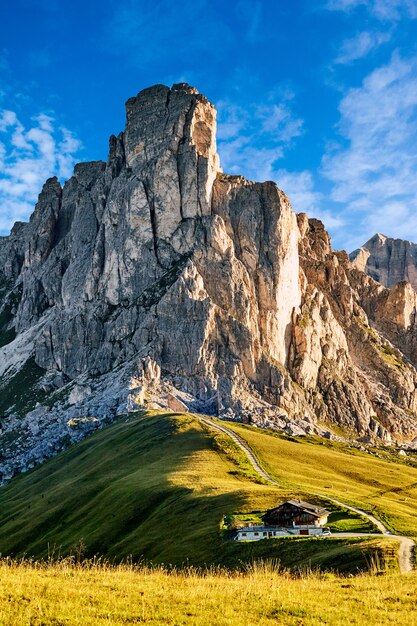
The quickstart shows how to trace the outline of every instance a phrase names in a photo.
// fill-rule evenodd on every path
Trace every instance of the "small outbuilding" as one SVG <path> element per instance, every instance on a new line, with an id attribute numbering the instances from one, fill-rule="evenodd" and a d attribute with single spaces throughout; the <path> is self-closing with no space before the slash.
<path id="1" fill-rule="evenodd" d="M 288 532 L 288 529 L 279 528 L 262 526 L 246 526 L 236 530 L 234 539 L 238 541 L 255 541 L 263 539 L 269 539 L 273 538 L 286 537 L 292 534 L 299 534 L 296 531 Z"/>

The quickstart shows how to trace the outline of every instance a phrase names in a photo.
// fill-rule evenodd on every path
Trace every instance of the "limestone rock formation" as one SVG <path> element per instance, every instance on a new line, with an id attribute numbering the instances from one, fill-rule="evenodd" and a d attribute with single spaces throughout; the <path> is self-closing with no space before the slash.
<path id="1" fill-rule="evenodd" d="M 110 139 L 109 160 L 79 164 L 63 188 L 56 178 L 46 181 L 29 224 L 17 223 L 8 237 L 0 238 L 0 470 L 4 481 L 107 422 L 139 406 L 174 407 L 217 414 L 299 434 L 305 433 L 406 442 L 411 446 L 417 435 L 415 299 L 407 286 L 386 289 L 349 262 L 348 254 L 333 252 L 322 223 L 293 214 L 288 197 L 272 182 L 256 183 L 222 173 L 216 150 L 214 106 L 189 85 L 181 84 L 169 88 L 160 84 L 143 91 L 126 103 L 126 129 Z"/>
<path id="2" fill-rule="evenodd" d="M 301 266 L 308 284 L 305 294 L 305 310 L 295 324 L 295 336 L 312 337 L 308 351 L 299 340 L 295 342 L 295 377 L 306 386 L 298 374 L 300 345 L 309 374 L 314 373 L 312 390 L 320 405 L 315 410 L 327 422 L 334 422 L 349 430 L 354 430 L 366 437 L 372 432 L 385 441 L 400 440 L 414 441 L 416 434 L 417 373 L 414 366 L 417 361 L 406 357 L 403 323 L 410 311 L 410 302 L 405 298 L 399 299 L 394 291 L 386 289 L 364 273 L 351 266 L 346 252 L 332 252 L 329 238 L 321 222 L 299 215 L 299 221 L 302 236 L 300 250 Z M 388 300 L 397 301 L 396 311 Z M 414 331 L 408 326 L 408 333 Z"/>
<path id="3" fill-rule="evenodd" d="M 367 242 L 365 243 L 363 247 L 351 253 L 350 258 L 354 266 L 363 271 L 382 284 L 387 287 L 392 287 L 396 284 L 402 281 L 407 281 L 417 290 L 417 245 L 408 241 L 390 238 L 378 233 Z"/>

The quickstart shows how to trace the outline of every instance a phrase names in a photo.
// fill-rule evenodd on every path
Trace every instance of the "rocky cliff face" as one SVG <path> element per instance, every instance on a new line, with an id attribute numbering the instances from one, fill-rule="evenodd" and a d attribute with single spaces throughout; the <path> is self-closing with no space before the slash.
<path id="1" fill-rule="evenodd" d="M 362 272 L 351 266 L 347 253 L 331 251 L 329 238 L 321 223 L 301 215 L 299 221 L 302 235 L 300 251 L 301 265 L 308 284 L 305 297 L 312 293 L 310 304 L 307 298 L 304 316 L 298 318 L 295 328 L 295 335 L 302 333 L 313 338 L 315 348 L 304 350 L 307 370 L 317 372 L 317 382 L 312 394 L 321 401 L 315 412 L 327 422 L 336 423 L 351 431 L 355 430 L 366 437 L 372 432 L 385 441 L 413 440 L 416 435 L 416 390 L 417 378 L 414 359 L 406 356 L 404 334 L 404 321 L 411 304 L 405 299 L 398 300 L 396 292 L 386 289 Z M 416 331 L 406 323 L 409 333 Z"/>
<path id="2" fill-rule="evenodd" d="M 108 161 L 77 164 L 72 178 L 62 187 L 56 179 L 46 181 L 29 224 L 16 224 L 9 237 L 0 238 L 0 411 L 1 417 L 0 462 L 4 481 L 16 471 L 29 467 L 117 415 L 142 405 L 206 411 L 297 433 L 329 434 L 332 428 L 351 436 L 412 442 L 417 435 L 415 349 L 412 345 L 416 305 L 405 288 L 403 293 L 387 290 L 350 264 L 346 253 L 334 253 L 322 224 L 303 215 L 297 219 L 285 194 L 272 182 L 256 183 L 222 173 L 216 151 L 214 107 L 191 86 L 180 84 L 170 88 L 160 85 L 144 90 L 126 103 L 126 131 L 111 139 Z"/>
<path id="3" fill-rule="evenodd" d="M 350 258 L 354 266 L 368 274 L 377 281 L 387 287 L 392 287 L 402 281 L 407 281 L 417 290 L 417 245 L 408 241 L 390 238 L 378 233 L 367 242 L 365 243 L 363 247 L 351 253 Z"/>

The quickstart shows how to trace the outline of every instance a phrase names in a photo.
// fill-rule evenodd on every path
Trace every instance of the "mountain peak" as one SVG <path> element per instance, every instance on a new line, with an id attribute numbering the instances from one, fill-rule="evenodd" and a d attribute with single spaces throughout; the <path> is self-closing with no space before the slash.
<path id="1" fill-rule="evenodd" d="M 185 82 L 183 82 L 179 83 L 173 84 L 171 90 L 177 92 L 187 94 L 199 94 L 199 91 L 194 87 Z"/>
<path id="2" fill-rule="evenodd" d="M 209 214 L 212 186 L 220 167 L 216 146 L 216 114 L 214 106 L 194 88 L 184 83 L 180 83 L 170 88 L 163 85 L 156 85 L 140 92 L 126 102 L 126 127 L 123 138 L 126 163 L 148 186 L 155 187 L 160 191 L 152 196 L 155 207 L 156 222 L 164 214 L 165 226 L 159 225 L 165 232 L 167 228 L 172 233 L 182 218 Z M 160 207 L 160 198 L 170 196 L 170 211 L 168 216 L 167 207 Z"/>
<path id="3" fill-rule="evenodd" d="M 406 240 L 390 238 L 380 233 L 377 233 L 364 244 L 362 248 L 356 250 L 350 254 L 350 259 L 356 268 L 367 273 L 373 278 L 382 284 L 386 287 L 392 287 L 398 283 L 403 281 L 407 281 L 417 290 L 417 245 Z"/>
<path id="4" fill-rule="evenodd" d="M 377 242 L 383 245 L 386 241 L 388 238 L 388 237 L 381 233 L 378 232 L 363 246 L 366 247 L 367 245 L 367 243 L 376 242 Z"/>
<path id="5" fill-rule="evenodd" d="M 171 87 L 156 85 L 140 92 L 126 103 L 126 130 L 110 139 L 109 160 L 78 164 L 62 190 L 56 178 L 46 183 L 29 224 L 0 239 L 0 371 L 3 408 L 2 433 L 6 448 L 0 464 L 5 480 L 32 460 L 39 461 L 104 422 L 142 406 L 182 408 L 225 415 L 270 428 L 289 429 L 300 434 L 323 435 L 334 423 L 356 436 L 410 441 L 417 436 L 417 417 L 409 417 L 417 403 L 417 356 L 406 327 L 416 318 L 413 296 L 409 289 L 393 289 L 392 298 L 360 272 L 353 272 L 345 254 L 334 252 L 322 223 L 300 215 L 299 228 L 288 198 L 274 183 L 250 183 L 242 177 L 222 175 L 216 150 L 216 116 L 214 106 L 191 86 L 181 83 Z M 368 319 L 383 326 L 387 339 L 368 329 Z M 399 347 L 387 362 L 384 358 L 387 340 Z M 377 247 L 382 258 L 393 254 L 388 241 Z M 19 446 L 7 447 L 8 442 L 19 425 Z M 25 387 L 16 407 L 14 389 Z"/>

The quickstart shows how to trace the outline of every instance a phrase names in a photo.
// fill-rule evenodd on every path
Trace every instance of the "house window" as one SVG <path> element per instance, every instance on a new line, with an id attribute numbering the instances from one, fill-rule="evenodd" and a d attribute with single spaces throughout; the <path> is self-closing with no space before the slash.
<path id="1" fill-rule="evenodd" d="M 267 532 L 263 532 L 263 536 L 267 536 Z"/>
<path id="2" fill-rule="evenodd" d="M 247 533 L 241 533 L 242 536 L 247 536 Z"/>
<path id="3" fill-rule="evenodd" d="M 257 536 L 260 534 L 258 532 L 254 532 L 254 535 Z"/>

